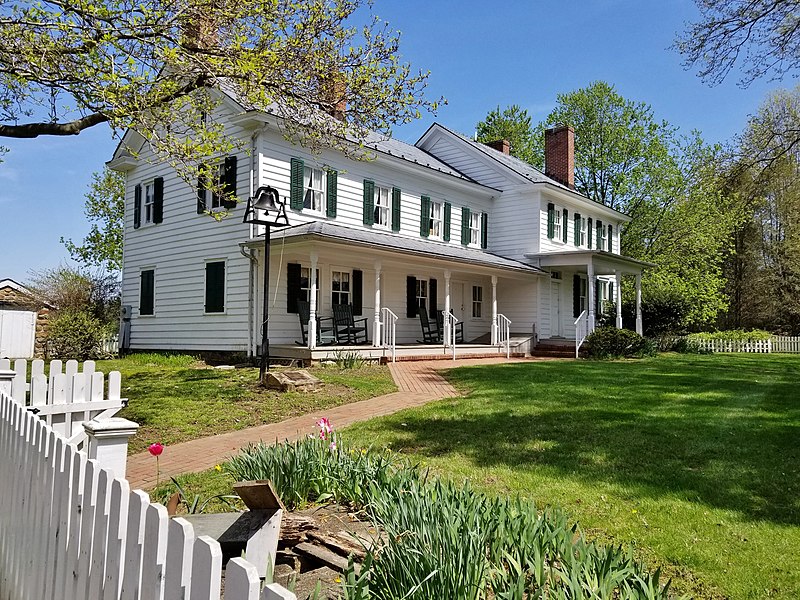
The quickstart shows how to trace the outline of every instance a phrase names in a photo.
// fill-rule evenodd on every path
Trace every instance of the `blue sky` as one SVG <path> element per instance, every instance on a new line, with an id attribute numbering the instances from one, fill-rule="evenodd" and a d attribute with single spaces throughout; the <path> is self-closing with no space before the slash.
<path id="1" fill-rule="evenodd" d="M 758 82 L 746 89 L 739 88 L 734 77 L 719 87 L 710 88 L 681 66 L 681 57 L 669 47 L 685 22 L 698 16 L 692 0 L 576 0 L 570 1 L 376 0 L 374 11 L 402 33 L 401 54 L 417 68 L 430 70 L 429 98 L 446 97 L 449 103 L 436 114 L 397 129 L 394 136 L 413 143 L 435 120 L 469 135 L 490 109 L 516 103 L 528 110 L 534 121 L 542 120 L 555 105 L 557 94 L 583 87 L 598 79 L 614 84 L 623 97 L 651 104 L 658 119 L 665 119 L 685 132 L 698 128 L 709 142 L 724 142 L 741 130 L 769 90 L 780 87 L 780 83 Z M 80 240 L 89 229 L 83 213 L 84 194 L 93 172 L 100 170 L 117 145 L 106 128 L 100 126 L 74 137 L 0 141 L 11 150 L 0 165 L 0 277 L 25 282 L 31 272 L 53 267 L 69 259 L 60 237 Z"/>

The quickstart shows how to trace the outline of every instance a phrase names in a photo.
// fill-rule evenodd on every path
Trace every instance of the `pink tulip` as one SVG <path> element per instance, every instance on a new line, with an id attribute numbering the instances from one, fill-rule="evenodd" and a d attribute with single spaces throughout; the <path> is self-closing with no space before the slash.
<path id="1" fill-rule="evenodd" d="M 328 419 L 322 416 L 316 423 L 317 427 L 319 427 L 320 431 L 325 434 L 333 432 L 333 427 Z"/>
<path id="2" fill-rule="evenodd" d="M 159 443 L 153 443 L 148 447 L 148 451 L 149 451 L 151 455 L 157 457 L 161 455 L 164 449 L 163 445 Z"/>

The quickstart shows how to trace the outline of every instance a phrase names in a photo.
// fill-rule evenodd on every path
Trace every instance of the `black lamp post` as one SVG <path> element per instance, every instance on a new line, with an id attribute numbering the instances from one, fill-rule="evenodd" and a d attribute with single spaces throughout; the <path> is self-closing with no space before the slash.
<path id="1" fill-rule="evenodd" d="M 279 227 L 289 226 L 285 202 L 281 202 L 278 190 L 269 186 L 262 186 L 257 189 L 254 196 L 248 198 L 246 210 L 244 215 L 243 222 L 261 225 L 265 227 L 264 275 L 263 290 L 263 307 L 262 336 L 260 366 L 260 381 L 265 384 L 265 375 L 269 368 L 269 343 L 268 334 L 269 302 L 270 229 L 274 226 Z"/>

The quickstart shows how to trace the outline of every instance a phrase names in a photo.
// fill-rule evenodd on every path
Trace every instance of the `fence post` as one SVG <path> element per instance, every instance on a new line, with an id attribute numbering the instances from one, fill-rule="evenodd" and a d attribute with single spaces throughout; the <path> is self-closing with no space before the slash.
<path id="1" fill-rule="evenodd" d="M 13 370 L 0 370 L 0 391 L 11 397 L 12 387 L 12 383 L 17 373 Z"/>
<path id="2" fill-rule="evenodd" d="M 126 473 L 126 467 L 128 439 L 137 432 L 139 425 L 131 421 L 119 417 L 107 419 L 86 421 L 83 425 L 88 437 L 88 458 L 97 460 L 100 467 L 111 471 L 117 479 L 125 479 Z"/>

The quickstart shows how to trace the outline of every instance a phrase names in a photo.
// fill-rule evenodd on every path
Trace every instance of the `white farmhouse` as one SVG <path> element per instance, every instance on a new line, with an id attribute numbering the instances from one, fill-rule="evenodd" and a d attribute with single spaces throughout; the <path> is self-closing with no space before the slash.
<path id="1" fill-rule="evenodd" d="M 510 155 L 507 141 L 483 146 L 436 123 L 413 145 L 376 135 L 368 146 L 374 159 L 357 161 L 331 150 L 315 155 L 285 140 L 273 114 L 245 109 L 227 95 L 215 115 L 250 149 L 219 159 L 219 176 L 226 189 L 245 199 L 261 186 L 272 186 L 286 202 L 289 227 L 272 230 L 268 305 L 270 357 L 321 358 L 365 338 L 349 339 L 329 321 L 336 305 L 349 306 L 358 327 L 365 327 L 367 343 L 358 347 L 367 355 L 378 356 L 393 332 L 399 354 L 433 355 L 420 341 L 456 345 L 461 353 L 495 351 L 510 330 L 513 352 L 528 352 L 539 341 L 572 344 L 592 329 L 604 302 L 618 297 L 622 274 L 635 274 L 638 298 L 643 263 L 620 255 L 620 230 L 629 217 L 592 201 L 574 191 L 573 131 L 565 127 L 547 131 L 545 174 Z M 243 223 L 244 205 L 186 185 L 167 164 L 152 161 L 146 141 L 128 131 L 108 166 L 127 174 L 122 299 L 129 308 L 129 333 L 124 344 L 132 350 L 232 351 L 258 355 L 262 332 L 264 227 Z M 443 335 L 436 334 L 436 320 L 451 324 Z M 229 211 L 219 223 L 207 213 Z"/>

